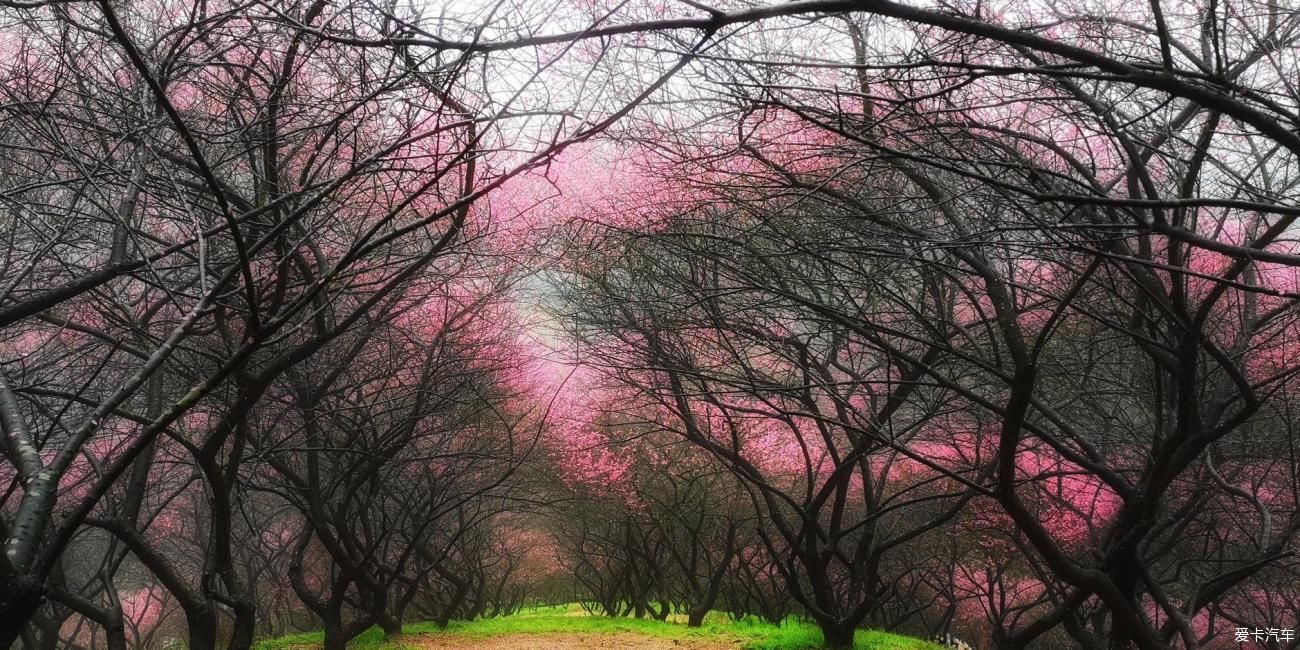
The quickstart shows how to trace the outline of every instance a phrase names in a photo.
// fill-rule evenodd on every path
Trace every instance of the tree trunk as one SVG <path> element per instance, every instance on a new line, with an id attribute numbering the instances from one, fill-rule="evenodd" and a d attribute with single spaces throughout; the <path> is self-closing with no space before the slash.
<path id="1" fill-rule="evenodd" d="M 701 627 L 704 619 L 710 609 L 707 605 L 703 607 L 695 607 L 689 610 L 687 625 L 689 627 Z"/>
<path id="2" fill-rule="evenodd" d="M 186 614 L 189 638 L 188 643 L 189 650 L 215 650 L 217 645 L 217 630 L 215 617 L 212 604 L 206 601 L 186 610 Z"/>
<path id="3" fill-rule="evenodd" d="M 664 599 L 659 600 L 659 609 L 654 614 L 654 619 L 661 621 L 666 621 L 671 613 L 671 603 Z"/>
<path id="4" fill-rule="evenodd" d="M 848 650 L 852 648 L 854 636 L 856 631 L 855 626 L 842 623 L 843 622 L 824 622 L 819 624 L 824 637 L 824 644 L 826 648 L 836 650 Z"/>
<path id="5" fill-rule="evenodd" d="M 255 638 L 257 611 L 249 600 L 241 597 L 235 599 L 234 613 L 230 642 L 228 647 L 232 650 L 237 650 L 251 647 Z"/>
<path id="6" fill-rule="evenodd" d="M 5 650 L 14 646 L 38 608 L 43 596 L 43 588 L 39 582 L 27 576 L 15 575 L 0 584 L 0 650 Z"/>
<path id="7" fill-rule="evenodd" d="M 398 637 L 402 634 L 402 625 L 400 620 L 391 616 L 383 616 L 378 619 L 378 624 L 383 631 L 385 640 L 392 640 Z"/>
<path id="8" fill-rule="evenodd" d="M 323 650 L 346 650 L 347 641 L 349 640 L 346 634 L 340 626 L 332 625 L 327 625 L 325 630 Z"/>
<path id="9" fill-rule="evenodd" d="M 60 644 L 59 631 L 61 629 L 60 620 L 51 620 L 41 616 L 37 616 L 32 619 L 33 626 L 39 630 L 40 634 L 38 643 L 35 647 L 39 650 L 57 650 Z"/>
<path id="10" fill-rule="evenodd" d="M 119 619 L 116 625 L 104 628 L 107 650 L 126 650 L 128 648 L 124 626 Z"/>

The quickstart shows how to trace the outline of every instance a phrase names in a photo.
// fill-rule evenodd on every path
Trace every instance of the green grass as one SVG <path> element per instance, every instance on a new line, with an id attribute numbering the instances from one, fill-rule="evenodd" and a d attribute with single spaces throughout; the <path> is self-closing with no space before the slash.
<path id="1" fill-rule="evenodd" d="M 683 621 L 662 622 L 646 619 L 573 616 L 582 610 L 574 604 L 530 609 L 511 616 L 465 622 L 452 622 L 445 631 L 428 622 L 404 626 L 405 635 L 448 634 L 477 638 L 516 634 L 576 633 L 607 634 L 627 632 L 668 639 L 700 639 L 734 643 L 746 650 L 808 650 L 822 647 L 821 632 L 813 625 L 790 620 L 779 626 L 755 620 L 732 622 L 723 614 L 711 613 L 701 628 L 688 628 Z M 855 638 L 857 650 L 936 650 L 938 646 L 915 638 L 876 631 L 859 630 Z M 323 636 L 318 632 L 293 635 L 261 642 L 254 646 L 255 650 L 290 650 L 320 644 Z M 401 641 L 385 642 L 382 634 L 376 627 L 357 638 L 350 647 L 359 650 L 405 650 L 410 647 Z"/>

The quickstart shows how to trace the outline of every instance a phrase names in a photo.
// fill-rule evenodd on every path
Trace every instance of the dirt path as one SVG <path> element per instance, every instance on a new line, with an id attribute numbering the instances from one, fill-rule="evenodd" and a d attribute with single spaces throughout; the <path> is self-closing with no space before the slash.
<path id="1" fill-rule="evenodd" d="M 404 644 L 424 650 L 736 650 L 740 644 L 721 643 L 716 641 L 665 639 L 629 632 L 606 634 L 578 633 L 532 634 L 515 634 L 495 636 L 488 638 L 474 638 L 455 635 L 413 635 L 402 640 Z"/>

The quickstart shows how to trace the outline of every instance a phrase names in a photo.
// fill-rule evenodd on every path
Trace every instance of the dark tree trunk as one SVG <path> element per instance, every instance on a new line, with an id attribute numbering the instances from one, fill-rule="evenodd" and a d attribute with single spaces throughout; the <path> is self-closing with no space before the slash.
<path id="1" fill-rule="evenodd" d="M 323 650 L 346 650 L 346 644 L 349 639 L 343 630 L 340 625 L 326 625 L 323 646 Z"/>
<path id="2" fill-rule="evenodd" d="M 378 623 L 379 627 L 383 630 L 385 640 L 391 640 L 399 637 L 402 633 L 402 625 L 400 619 L 386 615 L 379 618 Z"/>
<path id="3" fill-rule="evenodd" d="M 824 643 L 826 648 L 834 650 L 847 650 L 853 648 L 853 641 L 856 630 L 856 626 L 838 622 L 821 622 L 819 625 L 824 637 Z"/>
<path id="4" fill-rule="evenodd" d="M 36 646 L 39 650 L 57 650 L 60 641 L 59 636 L 60 624 L 64 619 L 52 619 L 38 615 L 32 619 L 33 626 L 38 630 L 40 634 L 38 642 Z"/>
<path id="5" fill-rule="evenodd" d="M 1111 619 L 1112 627 L 1109 646 L 1113 650 L 1128 650 L 1133 647 L 1141 631 L 1135 628 L 1118 609 L 1116 605 L 1127 608 L 1131 612 L 1140 611 L 1138 577 L 1140 573 L 1140 563 L 1133 548 L 1127 545 L 1118 549 L 1117 570 L 1111 572 L 1111 579 L 1124 597 L 1123 602 L 1111 605 Z"/>
<path id="6" fill-rule="evenodd" d="M 648 610 L 651 614 L 654 620 L 662 621 L 666 621 L 671 612 L 671 604 L 666 600 L 660 599 L 658 609 L 648 606 Z"/>
<path id="7" fill-rule="evenodd" d="M 347 643 L 367 630 L 377 622 L 372 616 L 366 616 L 345 624 L 341 609 L 342 601 L 334 600 L 323 620 L 325 636 L 323 646 L 324 650 L 346 650 Z"/>
<path id="8" fill-rule="evenodd" d="M 450 598 L 447 604 L 443 607 L 435 621 L 439 629 L 445 629 L 460 610 L 466 599 L 467 587 L 463 585 L 458 585 L 455 591 Z"/>
<path id="9" fill-rule="evenodd" d="M 692 608 L 688 613 L 687 627 L 701 627 L 704 619 L 711 606 L 707 605 Z"/>
<path id="10" fill-rule="evenodd" d="M 238 597 L 233 608 L 234 617 L 229 645 L 230 650 L 239 650 L 251 647 L 255 638 L 255 633 L 257 625 L 256 614 L 256 609 L 250 601 Z"/>
<path id="11" fill-rule="evenodd" d="M 116 624 L 105 628 L 105 633 L 107 650 L 127 650 L 128 647 L 126 638 L 125 629 L 119 618 Z"/>
<path id="12" fill-rule="evenodd" d="M 185 609 L 189 637 L 188 644 L 189 650 L 215 650 L 217 645 L 217 629 L 215 615 L 212 605 L 207 600 L 201 603 L 195 604 Z"/>
<path id="13" fill-rule="evenodd" d="M 434 563 L 434 569 L 442 578 L 453 585 L 454 589 L 446 605 L 439 614 L 435 622 L 439 629 L 445 629 L 454 616 L 460 611 L 468 596 L 470 587 L 469 581 L 438 563 Z"/>
<path id="14" fill-rule="evenodd" d="M 7 649 L 14 646 L 40 605 L 43 595 L 43 586 L 37 581 L 29 577 L 20 575 L 7 577 L 0 586 L 0 650 Z"/>

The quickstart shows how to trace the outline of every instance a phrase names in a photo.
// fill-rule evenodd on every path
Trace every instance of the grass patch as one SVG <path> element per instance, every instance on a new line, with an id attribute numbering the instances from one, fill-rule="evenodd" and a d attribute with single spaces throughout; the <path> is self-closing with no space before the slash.
<path id="1" fill-rule="evenodd" d="M 508 617 L 453 622 L 443 631 L 431 623 L 420 623 L 404 626 L 405 635 L 445 634 L 478 639 L 506 635 L 568 633 L 604 634 L 635 633 L 659 638 L 685 640 L 694 639 L 733 643 L 745 650 L 810 650 L 822 647 L 822 635 L 815 625 L 790 620 L 779 626 L 756 620 L 732 621 L 721 613 L 711 613 L 701 628 L 688 628 L 683 621 L 662 622 L 646 619 L 587 616 L 576 604 L 528 609 Z M 860 650 L 937 650 L 939 646 L 916 638 L 870 630 L 859 630 L 855 637 L 855 649 Z M 254 646 L 255 650 L 298 650 L 319 646 L 324 638 L 320 632 L 293 635 L 260 642 Z M 381 630 L 374 628 L 357 638 L 349 647 L 358 650 L 407 650 L 411 647 L 402 641 L 384 642 Z"/>

